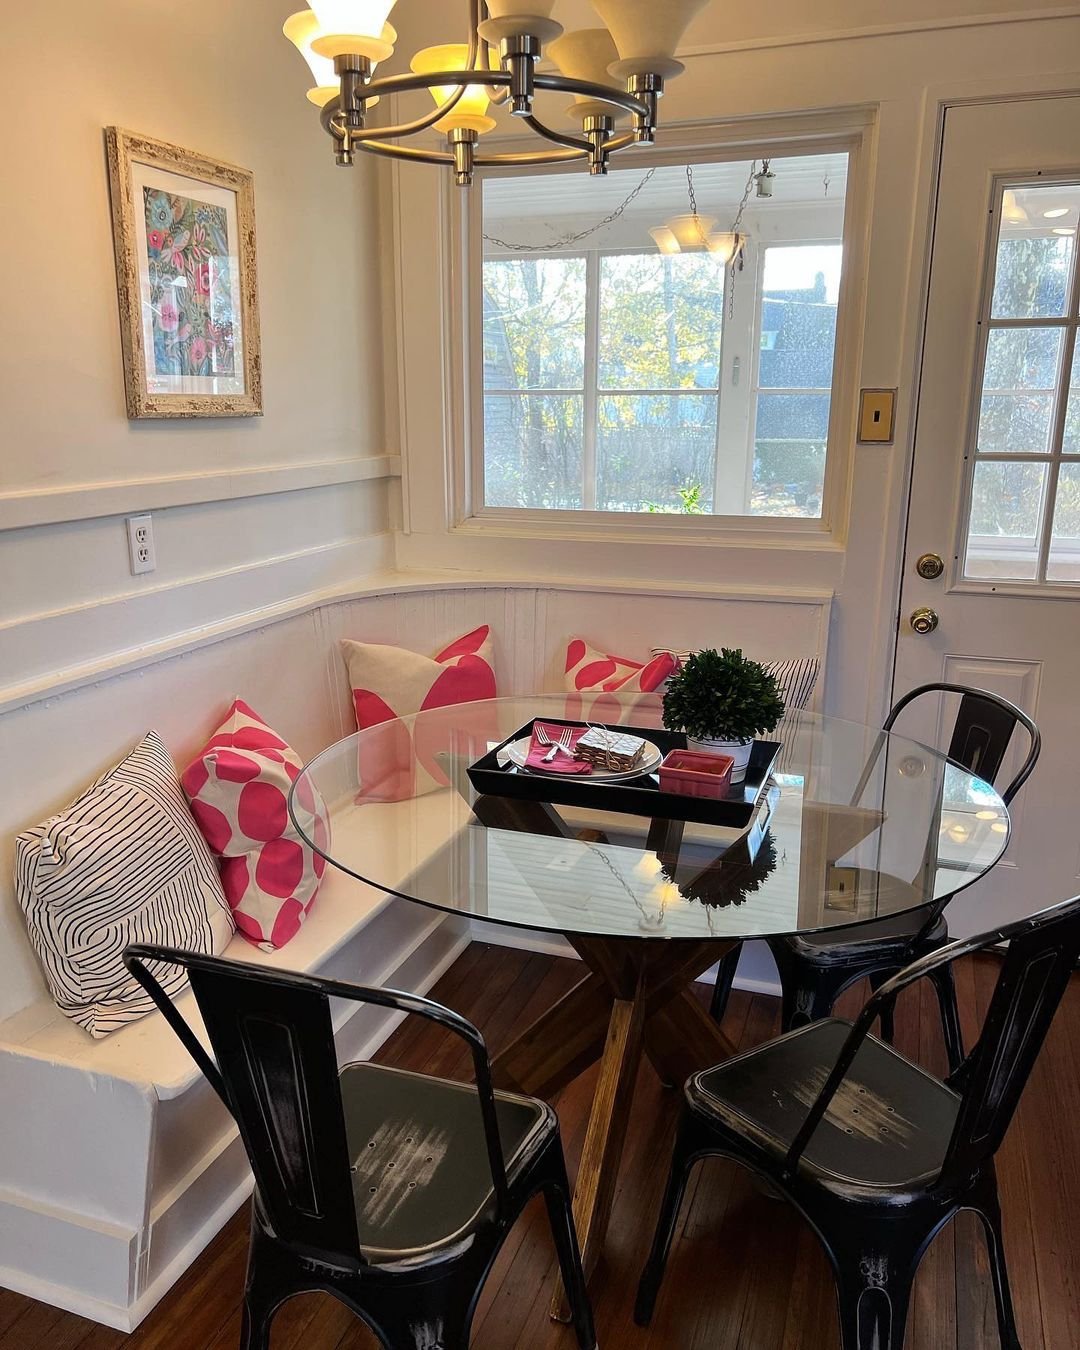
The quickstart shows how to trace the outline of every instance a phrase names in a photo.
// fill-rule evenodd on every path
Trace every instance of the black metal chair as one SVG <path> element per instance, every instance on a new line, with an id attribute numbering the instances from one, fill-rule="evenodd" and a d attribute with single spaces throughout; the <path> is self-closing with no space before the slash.
<path id="1" fill-rule="evenodd" d="M 480 1032 L 460 1015 L 426 998 L 140 944 L 125 951 L 127 966 L 153 999 L 236 1120 L 256 1181 L 240 1350 L 267 1350 L 273 1314 L 285 1300 L 303 1291 L 322 1290 L 338 1297 L 393 1350 L 466 1350 L 475 1302 L 503 1240 L 529 1198 L 543 1192 L 580 1348 L 594 1350 L 595 1341 L 556 1115 L 543 1101 L 493 1090 L 489 1058 Z M 476 1087 L 370 1063 L 336 1064 L 330 999 L 359 1001 L 428 1018 L 469 1043 Z M 158 962 L 185 966 L 217 1061 L 212 1060 L 150 969 Z"/>
<path id="2" fill-rule="evenodd" d="M 925 953 L 939 949 L 949 941 L 944 900 L 906 914 L 861 924 L 847 937 L 836 932 L 794 937 L 775 937 L 767 940 L 777 968 L 783 993 L 782 1026 L 784 1031 L 829 1016 L 838 997 L 847 987 L 867 976 L 876 989 L 891 975 Z M 1042 746 L 1038 726 L 1019 708 L 992 692 L 946 683 L 934 683 L 916 687 L 897 701 L 883 724 L 883 735 L 854 795 L 857 801 L 888 733 L 908 704 L 929 693 L 953 693 L 961 696 L 948 751 L 948 758 L 992 784 L 1000 770 L 1016 725 L 1021 725 L 1028 735 L 1028 752 L 1017 773 L 1001 794 L 1007 806 L 1033 771 Z M 964 1053 L 952 976 L 947 965 L 932 976 L 939 1002 L 950 1069 L 958 1068 Z M 718 969 L 710 1011 L 718 1023 L 724 1015 L 742 947 L 736 946 L 723 958 Z M 882 1005 L 882 1036 L 887 1042 L 893 1040 L 893 1004 Z"/>
<path id="3" fill-rule="evenodd" d="M 1080 953 L 1080 902 L 1078 898 L 989 934 L 952 943 L 907 967 L 871 996 L 854 1025 L 834 1018 L 809 1024 L 693 1077 L 687 1083 L 672 1165 L 651 1252 L 640 1282 L 634 1319 L 644 1326 L 651 1318 L 689 1172 L 698 1159 L 715 1154 L 731 1158 L 760 1174 L 798 1208 L 820 1237 L 836 1274 L 843 1350 L 902 1350 L 911 1287 L 920 1258 L 936 1234 L 962 1208 L 976 1211 L 986 1231 L 1001 1343 L 1008 1350 L 1020 1350 L 1006 1269 L 994 1159 Z M 868 1032 L 881 1010 L 901 989 L 963 956 L 1004 940 L 1010 943 L 978 1043 L 959 1071 L 943 1084 Z"/>

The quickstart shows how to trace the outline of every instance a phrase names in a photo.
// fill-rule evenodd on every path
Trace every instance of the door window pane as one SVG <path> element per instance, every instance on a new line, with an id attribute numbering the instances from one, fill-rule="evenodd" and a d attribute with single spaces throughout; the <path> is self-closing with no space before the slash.
<path id="1" fill-rule="evenodd" d="M 1059 317 L 1065 314 L 1074 247 L 1077 209 L 1080 204 L 1080 191 L 1075 184 L 1042 184 L 1032 187 L 1006 188 L 1003 193 L 991 312 L 993 318 L 1026 318 Z"/>
<path id="2" fill-rule="evenodd" d="M 1048 466 L 1044 463 L 1023 463 L 981 462 L 975 465 L 964 575 L 974 578 L 1017 580 L 1033 580 L 1037 577 L 1039 527 Z"/>
<path id="3" fill-rule="evenodd" d="M 1063 336 L 1063 329 L 1026 329 L 1006 328 L 994 330 L 989 334 L 980 409 L 977 449 L 984 453 L 1046 453 L 1050 447 L 1054 408 L 1054 393 L 1058 377 Z"/>
<path id="4" fill-rule="evenodd" d="M 583 505 L 582 399 L 581 395 L 488 395 L 485 399 L 485 499 L 490 505 L 522 508 L 581 509 Z"/>
<path id="5" fill-rule="evenodd" d="M 1069 454 L 1080 454 L 1080 341 L 1077 341 L 1074 350 L 1064 430 L 1063 451 Z"/>
<path id="6" fill-rule="evenodd" d="M 830 403 L 830 394 L 772 394 L 761 392 L 758 397 L 754 445 L 752 504 L 754 514 L 787 516 L 813 517 L 821 514 Z"/>
<path id="7" fill-rule="evenodd" d="M 484 385 L 486 389 L 579 388 L 583 387 L 585 324 L 585 258 L 516 258 L 484 261 L 483 316 Z"/>
<path id="8" fill-rule="evenodd" d="M 1047 573 L 1048 580 L 1075 582 L 1080 581 L 1080 463 L 1066 463 L 1060 468 L 1056 494 L 1053 527 Z"/>
<path id="9" fill-rule="evenodd" d="M 670 256 L 654 254 L 618 254 L 602 257 L 600 270 L 599 388 L 670 389 L 717 389 L 726 269 L 711 253 Z"/>
<path id="10" fill-rule="evenodd" d="M 716 399 L 697 395 L 632 395 L 602 395 L 598 409 L 597 466 L 597 508 L 605 510 L 664 512 L 699 514 L 712 511 L 716 431 Z"/>
<path id="11" fill-rule="evenodd" d="M 808 389 L 831 388 L 837 305 L 842 257 L 842 245 L 769 246 L 765 252 L 761 312 L 761 340 L 759 386 L 766 388 Z"/>

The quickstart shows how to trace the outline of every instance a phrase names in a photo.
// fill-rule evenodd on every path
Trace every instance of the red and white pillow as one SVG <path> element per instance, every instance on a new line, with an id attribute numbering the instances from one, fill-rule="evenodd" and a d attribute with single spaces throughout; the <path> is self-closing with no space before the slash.
<path id="1" fill-rule="evenodd" d="M 451 748 L 447 737 L 481 739 L 489 733 L 489 716 L 481 710 L 456 714 L 444 723 L 438 718 L 420 724 L 415 730 L 400 719 L 422 711 L 472 703 L 498 697 L 490 626 L 484 625 L 460 637 L 431 658 L 399 647 L 345 640 L 341 641 L 359 730 L 386 725 L 383 735 L 361 738 L 359 772 L 362 799 L 370 801 L 399 801 L 448 785 L 435 756 Z"/>
<path id="2" fill-rule="evenodd" d="M 288 814 L 287 799 L 293 782 L 299 775 L 303 764 L 294 750 L 243 701 L 237 699 L 227 717 L 180 779 L 196 822 L 218 864 L 224 891 L 239 931 L 250 941 L 265 951 L 281 948 L 298 932 L 317 893 L 326 863 L 299 835 Z M 330 840 L 326 810 L 304 779 L 297 793 L 297 808 L 305 813 L 304 829 L 325 850 Z"/>
<path id="3" fill-rule="evenodd" d="M 673 653 L 665 651 L 656 655 L 646 664 L 604 653 L 590 646 L 584 639 L 573 637 L 568 644 L 565 667 L 565 687 L 568 692 L 566 716 L 570 719 L 585 718 L 592 721 L 618 722 L 619 718 L 635 701 L 632 696 L 657 692 L 679 664 Z"/>

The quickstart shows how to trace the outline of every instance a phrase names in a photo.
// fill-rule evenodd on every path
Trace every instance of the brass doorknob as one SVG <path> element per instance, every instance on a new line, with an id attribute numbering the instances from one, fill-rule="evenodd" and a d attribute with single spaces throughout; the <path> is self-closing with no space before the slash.
<path id="1" fill-rule="evenodd" d="M 909 618 L 909 623 L 914 632 L 921 635 L 925 635 L 934 631 L 939 626 L 939 617 L 934 609 L 927 607 L 921 607 L 912 612 Z"/>

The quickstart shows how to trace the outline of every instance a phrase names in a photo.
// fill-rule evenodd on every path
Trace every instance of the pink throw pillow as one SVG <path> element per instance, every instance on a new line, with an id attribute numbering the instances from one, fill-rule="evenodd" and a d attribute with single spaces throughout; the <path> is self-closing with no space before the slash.
<path id="1" fill-rule="evenodd" d="M 262 950 L 278 950 L 296 934 L 316 896 L 326 861 L 301 839 L 287 812 L 287 796 L 303 765 L 298 754 L 245 703 L 237 699 L 227 717 L 180 779 L 196 822 L 218 862 L 223 888 L 239 931 Z M 305 780 L 298 791 L 297 806 L 306 813 L 305 828 L 324 850 L 329 844 L 328 814 Z"/>
<path id="2" fill-rule="evenodd" d="M 462 745 L 470 738 L 479 742 L 489 734 L 491 718 L 483 710 L 463 711 L 445 719 L 431 719 L 414 735 L 411 727 L 399 719 L 419 712 L 491 699 L 498 696 L 490 628 L 486 624 L 452 642 L 432 659 L 399 647 L 342 640 L 342 647 L 352 693 L 358 729 L 363 731 L 387 723 L 385 734 L 361 739 L 358 768 L 363 801 L 397 801 L 421 795 L 449 782 L 435 758 L 451 748 L 450 739 Z"/>
<path id="3" fill-rule="evenodd" d="M 677 658 L 670 652 L 661 652 L 646 663 L 606 654 L 592 647 L 584 639 L 573 637 L 567 647 L 565 670 L 565 686 L 570 695 L 567 700 L 567 717 L 572 719 L 583 718 L 596 722 L 619 722 L 633 705 L 632 695 L 655 693 L 678 666 Z M 596 693 L 596 698 L 581 697 Z"/>

